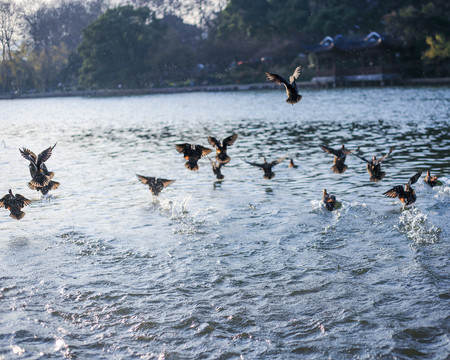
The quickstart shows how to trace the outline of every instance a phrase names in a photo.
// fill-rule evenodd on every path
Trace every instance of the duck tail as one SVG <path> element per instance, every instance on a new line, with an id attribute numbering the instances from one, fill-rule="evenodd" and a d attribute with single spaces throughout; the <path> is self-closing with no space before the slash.
<path id="1" fill-rule="evenodd" d="M 292 105 L 296 104 L 297 103 L 302 99 L 302 95 L 298 94 L 297 95 L 290 97 L 286 99 L 286 102 Z"/>
<path id="2" fill-rule="evenodd" d="M 198 171 L 199 168 L 197 162 L 193 162 L 189 161 L 185 163 L 185 167 L 191 171 Z"/>
<path id="3" fill-rule="evenodd" d="M 10 215 L 11 218 L 18 220 L 22 219 L 25 215 L 26 214 L 22 211 L 20 210 L 16 210 L 18 211 L 11 212 Z"/>

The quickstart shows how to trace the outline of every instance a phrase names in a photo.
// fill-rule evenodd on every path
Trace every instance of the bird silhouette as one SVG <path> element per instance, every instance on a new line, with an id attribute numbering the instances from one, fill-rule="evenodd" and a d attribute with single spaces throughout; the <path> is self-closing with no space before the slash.
<path id="1" fill-rule="evenodd" d="M 336 199 L 334 195 L 331 195 L 327 193 L 326 189 L 323 189 L 323 197 L 322 199 L 327 209 L 327 210 L 332 211 L 335 209 L 336 201 Z"/>
<path id="2" fill-rule="evenodd" d="M 19 194 L 14 195 L 11 189 L 9 189 L 9 193 L 4 196 L 0 200 L 0 207 L 4 207 L 10 211 L 10 217 L 14 218 L 14 219 L 18 220 L 22 219 L 26 214 L 21 210 L 24 206 L 29 205 L 32 201 Z"/>
<path id="3" fill-rule="evenodd" d="M 152 177 L 148 177 L 136 174 L 138 178 L 143 184 L 148 185 L 149 188 L 152 194 L 155 196 L 159 195 L 162 190 L 166 187 L 173 183 L 176 180 L 171 180 L 163 179 Z"/>
<path id="4" fill-rule="evenodd" d="M 197 171 L 199 168 L 197 163 L 200 158 L 209 154 L 212 150 L 208 148 L 198 145 L 194 145 L 187 143 L 175 145 L 178 152 L 183 153 L 184 157 L 187 161 L 184 166 L 191 171 Z"/>
<path id="5" fill-rule="evenodd" d="M 290 158 L 290 161 L 288 167 L 291 168 L 298 168 L 298 167 L 294 162 L 292 158 Z"/>
<path id="6" fill-rule="evenodd" d="M 224 163 L 217 161 L 213 161 L 209 156 L 208 158 L 210 161 L 212 166 L 212 170 L 217 179 L 220 180 L 224 179 L 224 175 L 221 173 L 221 169 L 223 165 L 224 167 Z"/>
<path id="7" fill-rule="evenodd" d="M 275 175 L 275 174 L 272 170 L 273 167 L 281 162 L 288 157 L 286 156 L 285 156 L 278 159 L 268 163 L 265 157 L 263 157 L 263 163 L 256 163 L 245 161 L 247 163 L 253 166 L 261 168 L 264 172 L 263 178 L 268 179 L 272 179 Z"/>
<path id="8" fill-rule="evenodd" d="M 332 168 L 331 168 L 334 173 L 338 173 L 340 174 L 344 173 L 347 169 L 348 168 L 345 164 L 345 162 L 346 156 L 354 152 L 355 151 L 359 150 L 359 146 L 356 150 L 349 151 L 351 150 L 346 149 L 344 145 L 342 145 L 341 149 L 336 150 L 331 148 L 324 145 L 320 145 L 323 151 L 324 151 L 333 155 L 334 155 L 334 159 Z"/>
<path id="9" fill-rule="evenodd" d="M 380 181 L 385 178 L 385 174 L 386 173 L 381 170 L 381 162 L 382 162 L 391 154 L 395 147 L 391 147 L 389 152 L 380 158 L 378 159 L 374 155 L 371 161 L 366 160 L 365 158 L 355 153 L 353 155 L 357 156 L 359 158 L 367 163 L 367 170 L 370 175 L 370 181 L 372 182 L 376 182 Z"/>
<path id="10" fill-rule="evenodd" d="M 52 151 L 56 145 L 56 142 L 55 145 L 44 150 L 37 156 L 30 150 L 25 148 L 19 149 L 22 156 L 29 161 L 29 169 L 32 179 L 29 184 L 36 187 L 43 187 L 49 184 L 50 180 L 53 178 L 54 174 L 53 172 L 48 172 L 48 171 L 44 164 L 50 157 L 52 155 Z"/>
<path id="11" fill-rule="evenodd" d="M 227 137 L 222 140 L 222 142 L 211 136 L 208 137 L 208 140 L 211 145 L 212 146 L 216 148 L 216 157 L 217 161 L 224 164 L 228 163 L 231 159 L 230 158 L 227 154 L 226 151 L 227 151 L 227 147 L 233 145 L 237 137 L 237 133 Z"/>
<path id="12" fill-rule="evenodd" d="M 408 182 L 405 186 L 399 185 L 394 187 L 383 194 L 384 195 L 391 198 L 395 198 L 398 197 L 400 201 L 404 204 L 404 206 L 413 204 L 416 200 L 416 195 L 414 189 L 410 186 L 417 182 L 423 172 L 420 171 L 410 178 Z"/>
<path id="13" fill-rule="evenodd" d="M 264 72 L 268 80 L 275 83 L 279 85 L 284 85 L 286 89 L 287 97 L 286 102 L 292 105 L 299 102 L 302 98 L 302 95 L 299 94 L 296 82 L 296 80 L 302 72 L 302 67 L 298 66 L 290 77 L 288 83 L 281 75 Z"/>

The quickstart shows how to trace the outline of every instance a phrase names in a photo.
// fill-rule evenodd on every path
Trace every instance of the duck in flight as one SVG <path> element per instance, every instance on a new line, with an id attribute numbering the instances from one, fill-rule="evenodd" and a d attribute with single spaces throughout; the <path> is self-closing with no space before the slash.
<path id="1" fill-rule="evenodd" d="M 355 153 L 354 155 L 356 156 L 367 163 L 367 170 L 370 175 L 370 181 L 373 182 L 377 182 L 385 178 L 385 174 L 386 173 L 381 170 L 381 162 L 383 162 L 392 152 L 394 148 L 395 147 L 391 147 L 389 152 L 380 158 L 378 159 L 374 155 L 371 161 L 366 160 L 365 158 Z"/>
<path id="2" fill-rule="evenodd" d="M 163 179 L 152 177 L 148 177 L 136 174 L 138 178 L 143 184 L 148 185 L 149 188 L 152 194 L 155 196 L 159 195 L 162 190 L 166 187 L 173 183 L 176 180 L 171 180 Z"/>
<path id="3" fill-rule="evenodd" d="M 44 186 L 37 186 L 31 183 L 31 180 L 28 184 L 29 188 L 33 190 L 35 190 L 42 193 L 42 195 L 47 195 L 50 190 L 54 190 L 59 188 L 60 184 L 61 183 L 51 180 L 50 180 L 48 184 Z M 51 179 L 53 178 L 54 174 L 53 172 L 49 172 L 44 162 L 43 164 L 42 162 L 41 167 L 42 171 L 44 175 L 49 177 Z M 33 166 L 29 166 L 30 173 L 32 178 L 35 178 L 36 172 L 36 171 Z"/>
<path id="4" fill-rule="evenodd" d="M 175 145 L 178 152 L 183 154 L 186 161 L 185 166 L 186 168 L 192 171 L 197 171 L 199 168 L 197 163 L 200 158 L 209 154 L 212 150 L 208 148 L 204 147 L 200 145 L 195 145 L 186 143 Z"/>
<path id="5" fill-rule="evenodd" d="M 399 185 L 394 187 L 383 194 L 384 195 L 391 198 L 395 198 L 398 197 L 399 199 L 405 206 L 413 204 L 416 200 L 416 195 L 414 189 L 410 186 L 417 182 L 423 172 L 420 171 L 410 178 L 408 182 L 405 186 Z"/>
<path id="6" fill-rule="evenodd" d="M 227 154 L 227 147 L 233 145 L 233 144 L 237 138 L 237 134 L 233 134 L 233 135 L 227 137 L 222 140 L 222 142 L 211 136 L 208 137 L 208 140 L 211 145 L 212 146 L 216 148 L 216 158 L 219 163 L 223 163 L 224 164 L 228 163 L 231 159 L 230 158 Z"/>
<path id="7" fill-rule="evenodd" d="M 268 179 L 272 179 L 275 175 L 275 174 L 272 170 L 273 167 L 281 162 L 288 157 L 286 156 L 285 156 L 278 159 L 268 163 L 265 157 L 263 157 L 263 163 L 256 163 L 244 161 L 247 163 L 253 166 L 261 168 L 264 172 L 263 178 Z"/>
<path id="8" fill-rule="evenodd" d="M 287 96 L 286 102 L 292 105 L 299 102 L 302 98 L 302 95 L 299 94 L 296 82 L 296 80 L 302 72 L 302 67 L 298 66 L 290 77 L 288 82 L 281 76 L 277 74 L 270 73 L 264 72 L 268 80 L 275 83 L 279 85 L 284 85 L 286 90 Z"/>
<path id="9" fill-rule="evenodd" d="M 3 207 L 10 211 L 10 217 L 14 218 L 14 219 L 18 220 L 22 219 L 26 214 L 21 210 L 24 206 L 29 205 L 32 201 L 19 194 L 14 195 L 11 189 L 9 189 L 9 193 L 0 199 L 0 207 Z"/>
<path id="10" fill-rule="evenodd" d="M 43 187 L 47 186 L 53 177 L 54 173 L 48 171 L 44 163 L 51 157 L 52 151 L 56 145 L 56 142 L 55 145 L 44 150 L 37 156 L 30 150 L 25 148 L 19 149 L 22 156 L 30 162 L 29 165 L 30 175 L 32 176 L 32 180 L 28 184 L 35 187 Z"/>
<path id="11" fill-rule="evenodd" d="M 351 154 L 355 151 L 359 150 L 359 146 L 356 150 L 349 151 L 351 150 L 346 149 L 344 145 L 342 145 L 341 149 L 336 150 L 331 148 L 324 145 L 320 145 L 323 151 L 324 151 L 333 155 L 334 155 L 334 159 L 332 168 L 331 168 L 334 173 L 338 173 L 340 174 L 344 173 L 347 169 L 348 168 L 345 164 L 345 160 L 347 155 Z"/>
<path id="12" fill-rule="evenodd" d="M 212 170 L 217 179 L 220 180 L 224 179 L 224 175 L 221 173 L 221 169 L 223 165 L 224 167 L 224 163 L 217 161 L 213 161 L 209 156 L 208 158 L 210 161 L 212 166 Z"/>

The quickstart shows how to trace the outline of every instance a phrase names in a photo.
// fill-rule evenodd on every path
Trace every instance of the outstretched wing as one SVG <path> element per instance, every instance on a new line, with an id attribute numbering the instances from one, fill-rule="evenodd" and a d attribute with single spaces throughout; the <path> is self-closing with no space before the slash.
<path id="1" fill-rule="evenodd" d="M 30 204 L 33 201 L 26 198 L 20 194 L 16 194 L 15 197 L 21 208 L 25 206 Z"/>
<path id="2" fill-rule="evenodd" d="M 282 76 L 281 76 L 277 74 L 267 73 L 267 72 L 265 73 L 268 80 L 275 83 L 279 85 L 284 85 L 287 89 L 288 83 Z"/>
<path id="3" fill-rule="evenodd" d="M 269 167 L 272 167 L 278 164 L 288 157 L 288 155 L 285 156 L 280 158 L 279 158 L 269 163 Z"/>
<path id="4" fill-rule="evenodd" d="M 201 157 L 205 156 L 212 152 L 212 149 L 207 148 L 199 145 L 196 145 L 197 149 L 201 151 Z"/>
<path id="5" fill-rule="evenodd" d="M 290 83 L 293 84 L 297 78 L 298 78 L 302 71 L 302 66 L 298 66 L 295 70 L 293 74 L 290 78 Z"/>
<path id="6" fill-rule="evenodd" d="M 349 155 L 360 149 L 360 147 L 356 148 L 358 149 L 353 150 L 349 150 L 344 147 L 342 151 L 344 155 Z"/>
<path id="7" fill-rule="evenodd" d="M 374 161 L 373 164 L 376 165 L 380 163 L 386 159 L 392 152 L 394 149 L 394 147 L 391 147 L 389 152 L 380 158 Z"/>
<path id="8" fill-rule="evenodd" d="M 175 180 L 161 179 L 157 179 L 157 181 L 160 185 L 161 183 L 163 187 L 167 187 L 168 186 L 174 182 L 175 182 Z"/>
<path id="9" fill-rule="evenodd" d="M 40 164 L 43 163 L 49 159 L 52 154 L 52 151 L 56 145 L 56 142 L 55 145 L 46 149 L 39 154 L 37 160 L 37 167 L 40 168 Z"/>
<path id="10" fill-rule="evenodd" d="M 363 157 L 358 155 L 359 154 L 353 153 L 353 155 L 354 155 L 367 163 L 371 164 L 372 163 Z"/>
<path id="11" fill-rule="evenodd" d="M 422 171 L 417 172 L 414 176 L 412 176 L 409 180 L 409 184 L 411 185 L 417 182 L 420 177 L 422 173 Z"/>
<path id="12" fill-rule="evenodd" d="M 391 198 L 400 197 L 404 197 L 404 190 L 403 186 L 399 185 L 397 186 L 396 186 L 384 193 L 382 194 L 384 195 Z"/>
<path id="13" fill-rule="evenodd" d="M 187 143 L 182 143 L 184 144 L 179 144 L 175 145 L 176 149 L 179 153 L 183 153 L 184 152 L 189 148 L 191 147 L 191 145 Z"/>
<path id="14" fill-rule="evenodd" d="M 20 152 L 23 157 L 33 163 L 36 163 L 37 159 L 37 157 L 31 150 L 24 148 L 18 150 L 20 151 Z"/>
<path id="15" fill-rule="evenodd" d="M 341 155 L 342 154 L 338 151 L 334 149 L 328 147 L 324 145 L 320 145 L 321 149 L 326 152 L 331 154 L 337 157 L 340 157 Z"/>
<path id="16" fill-rule="evenodd" d="M 148 185 L 152 180 L 154 183 L 155 179 L 154 177 L 148 177 L 136 174 L 136 175 L 138 178 L 142 183 Z"/>
<path id="17" fill-rule="evenodd" d="M 266 167 L 264 166 L 265 164 L 250 162 L 244 160 L 247 164 L 257 167 L 262 168 Z"/>
<path id="18" fill-rule="evenodd" d="M 9 198 L 10 200 L 10 195 L 8 194 L 6 195 L 0 199 L 0 207 L 5 207 L 9 206 L 7 205 Z"/>
<path id="19" fill-rule="evenodd" d="M 211 146 L 218 148 L 220 147 L 220 142 L 215 138 L 211 136 L 209 136 L 208 138 L 208 142 L 212 145 Z"/>
<path id="20" fill-rule="evenodd" d="M 223 145 L 224 147 L 233 145 L 235 141 L 236 140 L 238 135 L 236 134 L 234 134 L 230 136 L 225 138 L 224 140 L 223 138 Z"/>

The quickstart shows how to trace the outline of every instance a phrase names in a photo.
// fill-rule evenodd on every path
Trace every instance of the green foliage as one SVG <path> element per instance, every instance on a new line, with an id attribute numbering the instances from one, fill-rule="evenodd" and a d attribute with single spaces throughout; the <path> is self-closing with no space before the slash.
<path id="1" fill-rule="evenodd" d="M 433 62 L 441 62 L 450 59 L 450 40 L 446 40 L 446 38 L 439 34 L 437 34 L 433 37 L 427 35 L 426 42 L 429 45 L 429 49 L 424 52 L 423 57 L 426 60 Z"/>
<path id="2" fill-rule="evenodd" d="M 166 33 L 166 29 L 148 8 L 144 7 L 135 9 L 131 6 L 121 6 L 107 11 L 83 31 L 83 41 L 78 50 L 83 59 L 83 64 L 81 70 L 81 83 L 89 87 L 98 88 L 114 88 L 118 86 L 129 87 L 141 87 L 146 86 L 153 80 L 151 75 L 154 65 L 153 60 L 161 45 L 161 40 Z"/>

